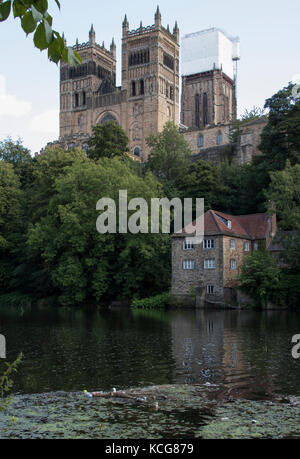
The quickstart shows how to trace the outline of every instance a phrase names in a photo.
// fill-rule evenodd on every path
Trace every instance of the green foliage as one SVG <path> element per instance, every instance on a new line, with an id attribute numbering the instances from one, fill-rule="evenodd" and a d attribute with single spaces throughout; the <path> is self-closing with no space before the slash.
<path id="1" fill-rule="evenodd" d="M 96 162 L 86 158 L 77 160 L 55 179 L 53 194 L 49 199 L 45 214 L 28 231 L 28 247 L 32 256 L 40 257 L 42 266 L 51 280 L 52 288 L 51 295 L 56 292 L 62 305 L 79 304 L 89 300 L 98 301 L 113 299 L 125 299 L 137 294 L 159 291 L 169 286 L 170 266 L 170 239 L 168 235 L 160 234 L 99 234 L 96 230 L 96 202 L 103 197 L 109 197 L 118 202 L 119 190 L 124 189 L 128 190 L 128 200 L 138 196 L 145 198 L 150 208 L 150 199 L 160 195 L 160 186 L 150 173 L 144 179 L 133 173 L 128 164 L 116 158 L 111 160 L 104 158 Z"/>
<path id="2" fill-rule="evenodd" d="M 254 299 L 257 306 L 265 306 L 269 300 L 272 301 L 276 301 L 279 289 L 280 275 L 280 270 L 275 259 L 272 254 L 266 251 L 255 251 L 253 254 L 246 257 L 238 280 L 240 288 Z"/>
<path id="3" fill-rule="evenodd" d="M 300 164 L 292 165 L 288 160 L 284 170 L 270 173 L 271 182 L 266 194 L 270 207 L 275 209 L 279 220 L 279 226 L 280 232 L 277 237 L 279 243 L 283 246 L 284 250 L 282 258 L 293 270 L 300 270 Z"/>
<path id="4" fill-rule="evenodd" d="M 13 385 L 13 380 L 11 379 L 11 375 L 15 372 L 16 372 L 18 367 L 21 362 L 23 355 L 24 354 L 20 353 L 16 360 L 12 363 L 10 363 L 4 362 L 6 368 L 0 376 L 0 412 L 6 410 L 9 405 L 11 402 L 11 397 L 7 397 L 8 392 L 10 391 Z"/>
<path id="5" fill-rule="evenodd" d="M 132 310 L 133 309 L 162 309 L 167 307 L 171 303 L 172 299 L 172 295 L 167 292 L 162 294 L 161 294 L 147 298 L 139 299 L 134 299 L 131 305 Z"/>
<path id="6" fill-rule="evenodd" d="M 269 121 L 262 134 L 260 149 L 263 154 L 263 159 L 266 169 L 270 171 L 280 170 L 284 169 L 287 160 L 290 160 L 291 164 L 294 165 L 300 162 L 300 101 L 293 98 L 292 91 L 294 85 L 292 83 L 278 92 L 266 101 L 265 108 L 269 110 Z"/>
<path id="7" fill-rule="evenodd" d="M 33 41 L 35 46 L 42 51 L 48 49 L 48 59 L 56 63 L 62 60 L 70 65 L 76 65 L 81 62 L 80 56 L 71 48 L 66 46 L 64 39 L 58 32 L 52 29 L 53 18 L 48 12 L 48 0 L 0 0 L 0 22 L 7 20 L 12 11 L 14 18 L 20 18 L 22 28 L 27 35 L 34 33 Z M 55 1 L 59 9 L 60 7 L 60 2 L 56 0 Z"/>
<path id="8" fill-rule="evenodd" d="M 179 177 L 187 171 L 190 163 L 191 151 L 188 144 L 173 122 L 167 122 L 164 127 L 162 132 L 158 133 L 156 136 L 152 135 L 147 138 L 147 143 L 151 150 L 146 166 L 146 170 L 152 171 L 153 173 L 164 186 L 166 196 L 170 197 L 170 196 L 175 194 L 177 189 L 176 184 Z"/>
<path id="9" fill-rule="evenodd" d="M 88 157 L 94 160 L 105 157 L 109 158 L 118 157 L 125 157 L 127 152 L 129 151 L 128 146 L 129 141 L 124 131 L 121 126 L 114 121 L 109 121 L 101 125 L 99 124 L 93 127 L 93 134 L 89 140 L 89 148 L 87 153 Z"/>
<path id="10" fill-rule="evenodd" d="M 34 160 L 31 155 L 29 150 L 22 145 L 21 138 L 14 142 L 9 136 L 8 138 L 0 142 L 0 160 L 13 165 L 15 173 L 19 177 L 22 187 L 25 187 L 31 184 L 32 179 L 32 175 L 34 164 Z"/>

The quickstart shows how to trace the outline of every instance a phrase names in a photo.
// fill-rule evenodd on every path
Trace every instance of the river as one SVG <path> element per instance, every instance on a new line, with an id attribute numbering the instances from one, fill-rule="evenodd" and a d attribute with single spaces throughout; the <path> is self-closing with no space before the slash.
<path id="1" fill-rule="evenodd" d="M 218 393 L 225 393 L 234 399 L 250 400 L 254 402 L 270 400 L 279 395 L 300 397 L 300 360 L 292 357 L 292 336 L 300 333 L 300 313 L 289 311 L 226 311 L 208 310 L 132 311 L 128 309 L 115 309 L 95 311 L 62 308 L 47 310 L 0 309 L 0 333 L 6 337 L 7 359 L 12 362 L 21 351 L 25 357 L 14 377 L 13 393 L 15 406 L 10 409 L 9 416 L 16 411 L 21 419 L 25 400 L 39 400 L 54 396 L 72 398 L 72 394 L 85 403 L 81 394 L 83 390 L 93 391 L 123 390 L 157 385 L 204 386 L 218 387 Z M 22 436 L 14 421 L 14 426 L 6 431 L 8 436 L 26 437 L 22 426 Z"/>

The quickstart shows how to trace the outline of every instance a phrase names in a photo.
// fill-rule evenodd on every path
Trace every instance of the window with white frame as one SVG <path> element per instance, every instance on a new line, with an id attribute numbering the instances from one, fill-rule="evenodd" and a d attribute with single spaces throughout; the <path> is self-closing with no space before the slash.
<path id="1" fill-rule="evenodd" d="M 250 246 L 249 242 L 244 242 L 244 250 L 245 252 L 249 252 L 250 250 Z"/>
<path id="2" fill-rule="evenodd" d="M 210 284 L 206 287 L 207 294 L 213 294 L 214 292 L 214 286 Z"/>
<path id="3" fill-rule="evenodd" d="M 192 239 L 185 238 L 183 242 L 183 250 L 193 250 L 194 248 L 194 240 Z"/>
<path id="4" fill-rule="evenodd" d="M 231 239 L 230 242 L 230 248 L 232 249 L 236 249 L 236 241 L 233 239 Z"/>
<path id="5" fill-rule="evenodd" d="M 183 269 L 186 270 L 194 270 L 195 266 L 195 261 L 193 260 L 184 260 L 183 263 Z"/>
<path id="6" fill-rule="evenodd" d="M 230 261 L 230 269 L 232 270 L 236 270 L 237 266 L 236 260 L 232 259 Z"/>
<path id="7" fill-rule="evenodd" d="M 207 269 L 214 269 L 216 267 L 216 263 L 215 259 L 206 259 L 204 262 L 204 268 Z"/>
<path id="8" fill-rule="evenodd" d="M 212 239 L 204 239 L 203 242 L 203 248 L 206 249 L 213 249 L 214 247 L 214 240 Z"/>

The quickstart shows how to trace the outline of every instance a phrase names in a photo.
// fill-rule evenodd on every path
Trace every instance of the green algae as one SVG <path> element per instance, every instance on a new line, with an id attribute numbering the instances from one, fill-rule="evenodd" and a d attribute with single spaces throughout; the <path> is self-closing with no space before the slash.
<path id="1" fill-rule="evenodd" d="M 163 385 L 125 391 L 130 395 L 138 393 L 147 399 L 143 402 L 136 402 L 130 399 L 110 398 L 95 398 L 89 399 L 82 393 L 67 393 L 61 392 L 32 395 L 18 395 L 14 397 L 12 405 L 0 418 L 0 438 L 66 438 L 81 439 L 94 438 L 117 439 L 137 439 L 141 438 L 154 439 L 167 438 L 171 439 L 200 438 L 300 438 L 300 398 L 292 398 L 277 399 L 272 401 L 230 400 L 220 397 L 219 387 L 184 385 Z M 158 402 L 158 409 L 154 406 Z"/>

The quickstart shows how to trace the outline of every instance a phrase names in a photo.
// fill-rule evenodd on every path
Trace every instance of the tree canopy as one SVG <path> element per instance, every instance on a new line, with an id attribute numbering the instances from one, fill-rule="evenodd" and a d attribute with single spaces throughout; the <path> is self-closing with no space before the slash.
<path id="1" fill-rule="evenodd" d="M 98 124 L 93 127 L 93 132 L 90 138 L 88 143 L 89 147 L 87 153 L 88 157 L 95 160 L 102 158 L 124 157 L 129 150 L 128 145 L 129 141 L 127 137 L 123 128 L 114 121 L 108 121 L 102 125 Z"/>

